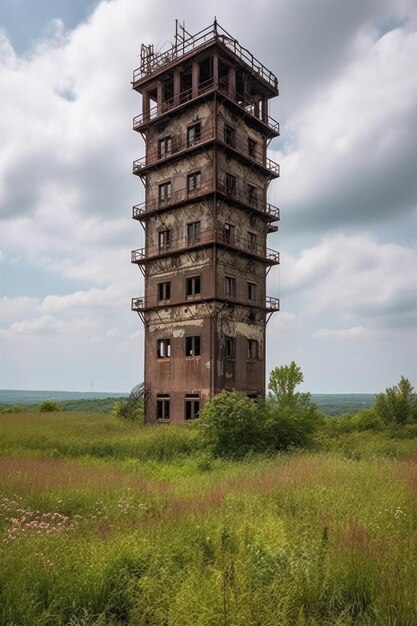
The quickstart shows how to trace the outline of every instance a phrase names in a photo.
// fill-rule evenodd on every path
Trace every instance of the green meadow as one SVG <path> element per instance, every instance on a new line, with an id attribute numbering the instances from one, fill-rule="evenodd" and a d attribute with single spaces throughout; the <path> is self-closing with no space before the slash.
<path id="1" fill-rule="evenodd" d="M 203 447 L 196 425 L 144 427 L 101 413 L 46 413 L 25 412 L 0 414 L 0 624 L 7 626 L 314 626 L 414 626 L 417 622 L 417 440 L 414 429 L 347 431 L 323 424 L 308 450 L 262 455 L 249 454 L 241 461 L 213 458 Z"/>

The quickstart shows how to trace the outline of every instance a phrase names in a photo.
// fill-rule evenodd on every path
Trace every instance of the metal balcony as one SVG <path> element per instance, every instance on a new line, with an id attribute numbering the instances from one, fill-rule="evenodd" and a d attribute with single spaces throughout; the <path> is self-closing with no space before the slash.
<path id="1" fill-rule="evenodd" d="M 153 198 L 132 207 L 132 218 L 140 220 L 145 217 L 159 210 L 165 210 L 177 204 L 200 199 L 205 195 L 216 192 L 221 193 L 229 199 L 237 202 L 268 217 L 272 221 L 280 221 L 280 209 L 272 204 L 266 202 L 261 198 L 249 198 L 247 190 L 243 192 L 240 188 L 230 189 L 226 188 L 226 184 L 222 181 L 218 181 L 216 186 L 214 178 L 202 182 L 201 186 L 191 192 L 184 188 L 174 191 L 171 196 L 161 200 L 157 198 Z"/>
<path id="2" fill-rule="evenodd" d="M 187 236 L 185 236 L 170 240 L 169 245 L 160 246 L 156 245 L 131 251 L 131 262 L 141 265 L 150 260 L 163 256 L 180 253 L 189 250 L 210 245 L 221 245 L 236 251 L 256 258 L 268 265 L 276 265 L 280 263 L 280 252 L 266 247 L 264 243 L 253 242 L 245 237 L 232 236 L 228 233 L 214 229 L 207 229 L 202 231 L 191 239 Z"/>
<path id="3" fill-rule="evenodd" d="M 143 296 L 141 297 L 132 298 L 131 303 L 131 310 L 137 312 L 143 311 L 145 307 L 145 299 Z"/>
<path id="4" fill-rule="evenodd" d="M 266 296 L 266 299 L 265 308 L 270 311 L 279 311 L 280 309 L 280 300 L 277 298 L 269 296 Z"/>
<path id="5" fill-rule="evenodd" d="M 133 118 L 133 130 L 139 130 L 144 126 L 176 108 L 180 107 L 185 103 L 193 101 L 202 96 L 211 92 L 218 91 L 247 115 L 266 126 L 271 131 L 274 136 L 279 136 L 280 132 L 280 128 L 279 124 L 275 119 L 268 115 L 261 116 L 254 104 L 246 102 L 242 95 L 236 93 L 236 99 L 230 98 L 228 86 L 220 81 L 216 83 L 213 77 L 210 79 L 200 84 L 196 90 L 189 89 L 180 93 L 177 97 L 164 101 L 160 105 L 156 105 L 138 115 Z"/>

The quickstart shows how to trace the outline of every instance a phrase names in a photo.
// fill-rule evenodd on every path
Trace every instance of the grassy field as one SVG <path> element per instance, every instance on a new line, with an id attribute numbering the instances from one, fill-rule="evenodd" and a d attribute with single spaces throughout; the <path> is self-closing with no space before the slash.
<path id="1" fill-rule="evenodd" d="M 396 438 L 385 432 L 352 433 L 336 436 L 319 433 L 314 450 L 251 458 L 238 462 L 211 459 L 202 448 L 195 427 L 140 428 L 104 414 L 51 414 L 23 413 L 0 415 L 0 624 L 10 626 L 121 626 L 345 626 L 350 625 L 415 626 L 417 611 L 416 589 L 417 583 L 417 439 Z"/>

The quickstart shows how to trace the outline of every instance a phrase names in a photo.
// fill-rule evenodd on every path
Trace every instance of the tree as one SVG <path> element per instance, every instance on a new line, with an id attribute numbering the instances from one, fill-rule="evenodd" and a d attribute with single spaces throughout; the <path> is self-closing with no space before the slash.
<path id="1" fill-rule="evenodd" d="M 301 369 L 293 360 L 290 364 L 274 368 L 271 372 L 268 387 L 270 391 L 269 401 L 266 405 L 267 415 L 266 427 L 270 444 L 276 449 L 283 449 L 294 446 L 303 446 L 308 444 L 319 422 L 319 415 L 317 407 L 311 400 L 311 394 L 294 391 L 304 380 Z"/>
<path id="2" fill-rule="evenodd" d="M 295 392 L 295 388 L 305 380 L 300 367 L 293 361 L 288 365 L 284 365 L 273 369 L 270 373 L 268 388 L 272 393 L 272 397 L 280 407 L 288 407 L 295 408 L 311 401 L 311 395 L 308 393 Z"/>
<path id="3" fill-rule="evenodd" d="M 206 444 L 215 456 L 223 456 L 235 458 L 240 458 L 250 451 L 257 451 L 263 447 L 262 415 L 258 403 L 241 394 L 234 391 L 230 392 L 224 390 L 206 403 L 199 414 L 199 428 Z"/>
<path id="4" fill-rule="evenodd" d="M 46 400 L 42 401 L 39 406 L 39 412 L 56 412 L 60 411 L 60 407 L 58 403 L 52 400 Z"/>
<path id="5" fill-rule="evenodd" d="M 412 385 L 409 380 L 401 376 L 401 379 L 397 385 L 386 389 L 384 393 L 377 394 L 374 406 L 375 410 L 381 419 L 386 423 L 403 424 L 417 421 L 417 396 Z"/>

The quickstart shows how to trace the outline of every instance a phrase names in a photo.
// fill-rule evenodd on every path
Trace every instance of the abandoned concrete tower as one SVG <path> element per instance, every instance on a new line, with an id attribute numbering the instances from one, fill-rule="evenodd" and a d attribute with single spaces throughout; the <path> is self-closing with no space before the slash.
<path id="1" fill-rule="evenodd" d="M 141 66 L 133 74 L 133 88 L 142 95 L 142 113 L 133 119 L 133 128 L 143 134 L 146 145 L 145 157 L 134 162 L 133 171 L 145 184 L 145 202 L 133 207 L 133 218 L 140 221 L 145 231 L 145 247 L 132 252 L 132 262 L 138 265 L 144 275 L 145 296 L 132 299 L 132 308 L 143 319 L 145 330 L 145 420 L 149 423 L 160 421 L 178 422 L 195 419 L 205 401 L 223 389 L 241 391 L 252 397 L 265 394 L 265 329 L 270 315 L 279 309 L 279 299 L 266 296 L 266 276 L 271 266 L 279 264 L 279 252 L 267 248 L 267 234 L 278 229 L 273 223 L 279 219 L 279 210 L 267 202 L 267 188 L 270 181 L 279 176 L 279 165 L 267 158 L 267 144 L 279 134 L 279 125 L 268 114 L 268 100 L 278 94 L 278 79 L 216 22 L 193 36 L 176 22 L 175 46 L 162 53 L 155 53 L 152 45 L 141 47 Z"/>

